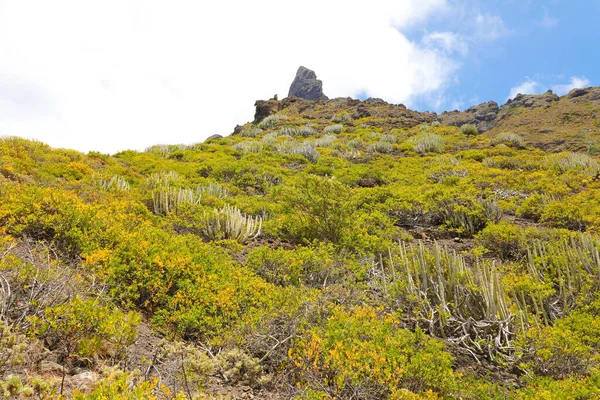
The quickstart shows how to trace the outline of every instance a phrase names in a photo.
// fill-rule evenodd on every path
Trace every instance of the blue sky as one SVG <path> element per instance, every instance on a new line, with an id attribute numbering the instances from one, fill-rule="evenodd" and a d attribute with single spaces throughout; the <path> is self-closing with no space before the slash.
<path id="1" fill-rule="evenodd" d="M 217 2 L 187 0 L 0 0 L 0 135 L 14 135 L 41 140 L 53 146 L 112 153 L 126 149 L 140 150 L 158 143 L 197 143 L 214 134 L 229 135 L 236 125 L 253 120 L 254 100 L 285 96 L 300 64 L 315 70 L 328 97 L 372 96 L 420 110 L 440 111 L 466 107 L 492 99 L 501 104 L 518 92 L 538 93 L 550 89 L 563 93 L 577 86 L 600 85 L 598 55 L 600 0 L 368 0 L 305 0 L 301 3 L 281 0 L 221 0 Z"/>
<path id="2" fill-rule="evenodd" d="M 463 8 L 486 15 L 496 16 L 502 20 L 505 30 L 492 40 L 475 39 L 469 43 L 468 53 L 464 55 L 454 55 L 461 65 L 446 90 L 444 102 L 436 108 L 426 97 L 418 99 L 413 105 L 417 109 L 435 109 L 439 111 L 457 105 L 461 108 L 493 99 L 500 104 L 505 103 L 512 88 L 521 88 L 531 92 L 540 93 L 548 89 L 565 89 L 556 86 L 570 84 L 573 77 L 579 78 L 579 83 L 600 84 L 600 54 L 599 50 L 600 32 L 598 25 L 600 18 L 600 1 L 588 0 L 515 1 L 511 0 L 489 1 L 469 1 L 461 2 Z M 419 41 L 430 32 L 454 32 L 464 35 L 473 34 L 468 24 L 461 19 L 452 20 L 453 15 L 438 19 L 433 19 L 419 27 L 404 32 L 412 41 Z M 465 11 L 465 18 L 473 15 Z"/>

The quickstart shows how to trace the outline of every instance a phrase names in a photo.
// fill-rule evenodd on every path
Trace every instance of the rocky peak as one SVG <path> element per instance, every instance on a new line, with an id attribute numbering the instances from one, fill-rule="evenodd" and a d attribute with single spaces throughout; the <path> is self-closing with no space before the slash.
<path id="1" fill-rule="evenodd" d="M 315 72 L 307 68 L 300 66 L 297 72 L 294 80 L 291 85 L 288 96 L 293 96 L 309 100 L 316 100 L 327 99 L 327 97 L 323 94 L 322 81 L 318 80 Z"/>
<path id="2" fill-rule="evenodd" d="M 555 94 L 550 90 L 549 90 L 543 94 L 518 94 L 515 98 L 511 100 L 509 99 L 505 105 L 501 108 L 517 108 L 519 107 L 534 108 L 547 106 L 556 101 L 560 100 L 559 96 Z"/>

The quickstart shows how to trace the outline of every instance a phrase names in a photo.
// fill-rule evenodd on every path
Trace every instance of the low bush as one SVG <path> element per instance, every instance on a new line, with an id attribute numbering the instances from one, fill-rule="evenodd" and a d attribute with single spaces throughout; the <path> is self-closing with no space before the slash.
<path id="1" fill-rule="evenodd" d="M 463 134 L 468 135 L 477 135 L 480 133 L 479 132 L 476 126 L 472 124 L 464 124 L 460 127 L 460 130 Z"/>

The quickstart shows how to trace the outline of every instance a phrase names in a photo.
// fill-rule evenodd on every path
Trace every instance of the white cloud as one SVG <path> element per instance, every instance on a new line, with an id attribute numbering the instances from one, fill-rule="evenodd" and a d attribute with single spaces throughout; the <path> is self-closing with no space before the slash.
<path id="1" fill-rule="evenodd" d="M 253 119 L 253 101 L 270 97 L 275 93 L 285 97 L 297 67 L 304 65 L 316 71 L 328 96 L 351 96 L 361 91 L 394 102 L 409 102 L 413 98 L 440 90 L 449 82 L 459 65 L 446 55 L 408 39 L 400 32 L 403 28 L 444 12 L 447 0 L 372 0 L 367 7 L 362 1 L 328 1 L 306 0 L 298 7 L 276 0 L 202 2 L 191 0 L 108 0 L 101 2 L 86 0 L 3 0 L 0 6 L 0 135 L 17 135 L 39 139 L 57 147 L 113 152 L 128 148 L 140 149 L 158 143 L 197 142 L 215 133 L 229 134 L 235 125 Z"/>
<path id="2" fill-rule="evenodd" d="M 464 57 L 468 52 L 468 45 L 465 39 L 458 34 L 453 32 L 433 32 L 424 36 L 423 43 L 427 46 L 431 48 L 440 50 L 447 54 L 457 53 Z"/>
<path id="3" fill-rule="evenodd" d="M 537 82 L 530 79 L 525 80 L 525 81 L 510 89 L 510 93 L 507 99 L 513 99 L 519 94 L 537 94 L 542 92 L 543 88 L 541 84 Z"/>
<path id="4" fill-rule="evenodd" d="M 549 15 L 547 10 L 545 10 L 544 15 L 544 16 L 539 22 L 538 20 L 538 25 L 539 25 L 545 28 L 550 29 L 558 25 L 559 21 L 558 19 Z"/>
<path id="5" fill-rule="evenodd" d="M 558 84 L 552 85 L 552 90 L 560 96 L 565 95 L 573 89 L 578 88 L 584 88 L 590 86 L 590 82 L 587 78 L 583 77 L 579 77 L 573 76 L 568 84 Z"/>
<path id="6" fill-rule="evenodd" d="M 502 18 L 496 15 L 484 14 L 479 13 L 475 16 L 474 25 L 473 39 L 480 41 L 492 41 L 512 34 L 513 32 L 507 28 Z"/>

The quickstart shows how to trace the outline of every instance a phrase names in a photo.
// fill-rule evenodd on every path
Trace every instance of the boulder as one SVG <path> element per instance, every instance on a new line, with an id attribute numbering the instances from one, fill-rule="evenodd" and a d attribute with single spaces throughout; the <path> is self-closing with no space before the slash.
<path id="1" fill-rule="evenodd" d="M 52 374 L 62 374 L 64 369 L 64 367 L 60 365 L 55 362 L 47 360 L 43 360 L 40 362 L 39 371 L 43 374 L 49 373 Z"/>
<path id="2" fill-rule="evenodd" d="M 100 378 L 98 374 L 94 372 L 90 371 L 86 371 L 73 376 L 70 379 L 70 384 L 75 388 L 80 391 L 85 392 L 90 392 L 93 386 Z"/>
<path id="3" fill-rule="evenodd" d="M 295 78 L 290 87 L 288 96 L 293 96 L 308 100 L 317 101 L 315 100 L 327 99 L 323 92 L 322 81 L 318 80 L 315 72 L 307 68 L 300 66 L 296 74 Z"/>
<path id="4" fill-rule="evenodd" d="M 256 112 L 255 110 L 254 123 L 256 124 L 260 123 L 263 119 L 270 115 L 274 114 L 278 112 L 280 108 L 280 101 L 276 100 L 257 100 L 255 103 Z"/>
<path id="5" fill-rule="evenodd" d="M 223 136 L 218 134 L 213 134 L 215 135 L 212 135 L 207 138 L 206 138 L 204 142 L 207 142 L 211 140 L 215 140 L 223 138 Z"/>

